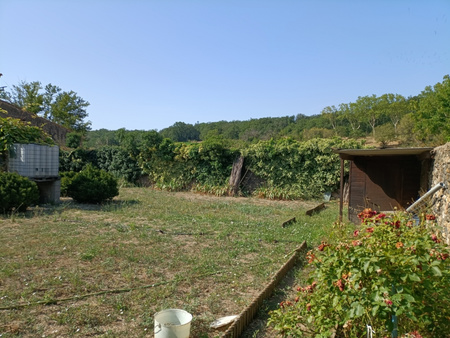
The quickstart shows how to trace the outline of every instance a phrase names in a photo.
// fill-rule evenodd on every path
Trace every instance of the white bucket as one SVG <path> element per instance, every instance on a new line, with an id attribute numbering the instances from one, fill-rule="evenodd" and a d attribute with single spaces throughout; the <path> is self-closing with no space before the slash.
<path id="1" fill-rule="evenodd" d="M 192 315 L 185 310 L 177 309 L 168 309 L 156 313 L 154 316 L 154 328 L 155 338 L 188 338 L 190 334 L 190 324 L 192 319 Z"/>

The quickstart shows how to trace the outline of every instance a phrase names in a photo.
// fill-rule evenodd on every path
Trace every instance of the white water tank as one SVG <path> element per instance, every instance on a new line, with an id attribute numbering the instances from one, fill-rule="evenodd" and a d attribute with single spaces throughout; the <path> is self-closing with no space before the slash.
<path id="1" fill-rule="evenodd" d="M 8 162 L 8 172 L 15 172 L 23 176 L 31 178 L 56 178 L 59 174 L 59 146 L 51 146 L 32 144 L 14 144 L 10 150 Z"/>

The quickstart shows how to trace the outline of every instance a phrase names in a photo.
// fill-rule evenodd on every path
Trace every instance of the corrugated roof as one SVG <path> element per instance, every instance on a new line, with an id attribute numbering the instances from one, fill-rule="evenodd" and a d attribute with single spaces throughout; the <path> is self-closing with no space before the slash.
<path id="1" fill-rule="evenodd" d="M 338 149 L 334 151 L 339 154 L 342 159 L 352 160 L 355 157 L 365 156 L 401 156 L 410 155 L 423 156 L 428 157 L 434 148 L 430 147 L 423 147 L 419 148 L 395 148 L 373 149 Z"/>

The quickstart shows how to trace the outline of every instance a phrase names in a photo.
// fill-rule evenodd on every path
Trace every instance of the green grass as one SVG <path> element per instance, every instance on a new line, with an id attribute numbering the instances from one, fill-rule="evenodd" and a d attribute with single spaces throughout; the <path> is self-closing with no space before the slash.
<path id="1" fill-rule="evenodd" d="M 76 204 L 68 200 L 58 206 L 34 208 L 26 213 L 0 217 L 0 308 L 9 308 L 0 310 L 0 333 L 1 337 L 18 336 L 41 336 L 96 335 L 108 337 L 139 336 L 153 336 L 153 314 L 165 308 L 183 308 L 194 315 L 190 333 L 194 337 L 216 337 L 218 333 L 210 330 L 209 324 L 219 317 L 240 313 L 267 284 L 273 275 L 303 241 L 314 246 L 337 231 L 333 226 L 338 217 L 338 205 L 332 202 L 320 213 L 311 217 L 304 215 L 307 209 L 314 207 L 317 203 L 269 201 L 255 199 L 210 197 L 188 193 L 171 193 L 141 188 L 122 188 L 119 198 L 108 204 L 99 206 Z M 297 221 L 284 228 L 280 224 L 295 216 Z"/>

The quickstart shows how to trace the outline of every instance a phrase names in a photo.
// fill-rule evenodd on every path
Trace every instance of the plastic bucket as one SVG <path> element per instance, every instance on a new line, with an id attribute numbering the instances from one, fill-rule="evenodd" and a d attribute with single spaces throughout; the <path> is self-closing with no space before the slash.
<path id="1" fill-rule="evenodd" d="M 155 338 L 188 338 L 190 334 L 190 324 L 192 319 L 192 315 L 185 310 L 177 309 L 168 309 L 156 313 L 154 316 L 154 328 Z"/>

